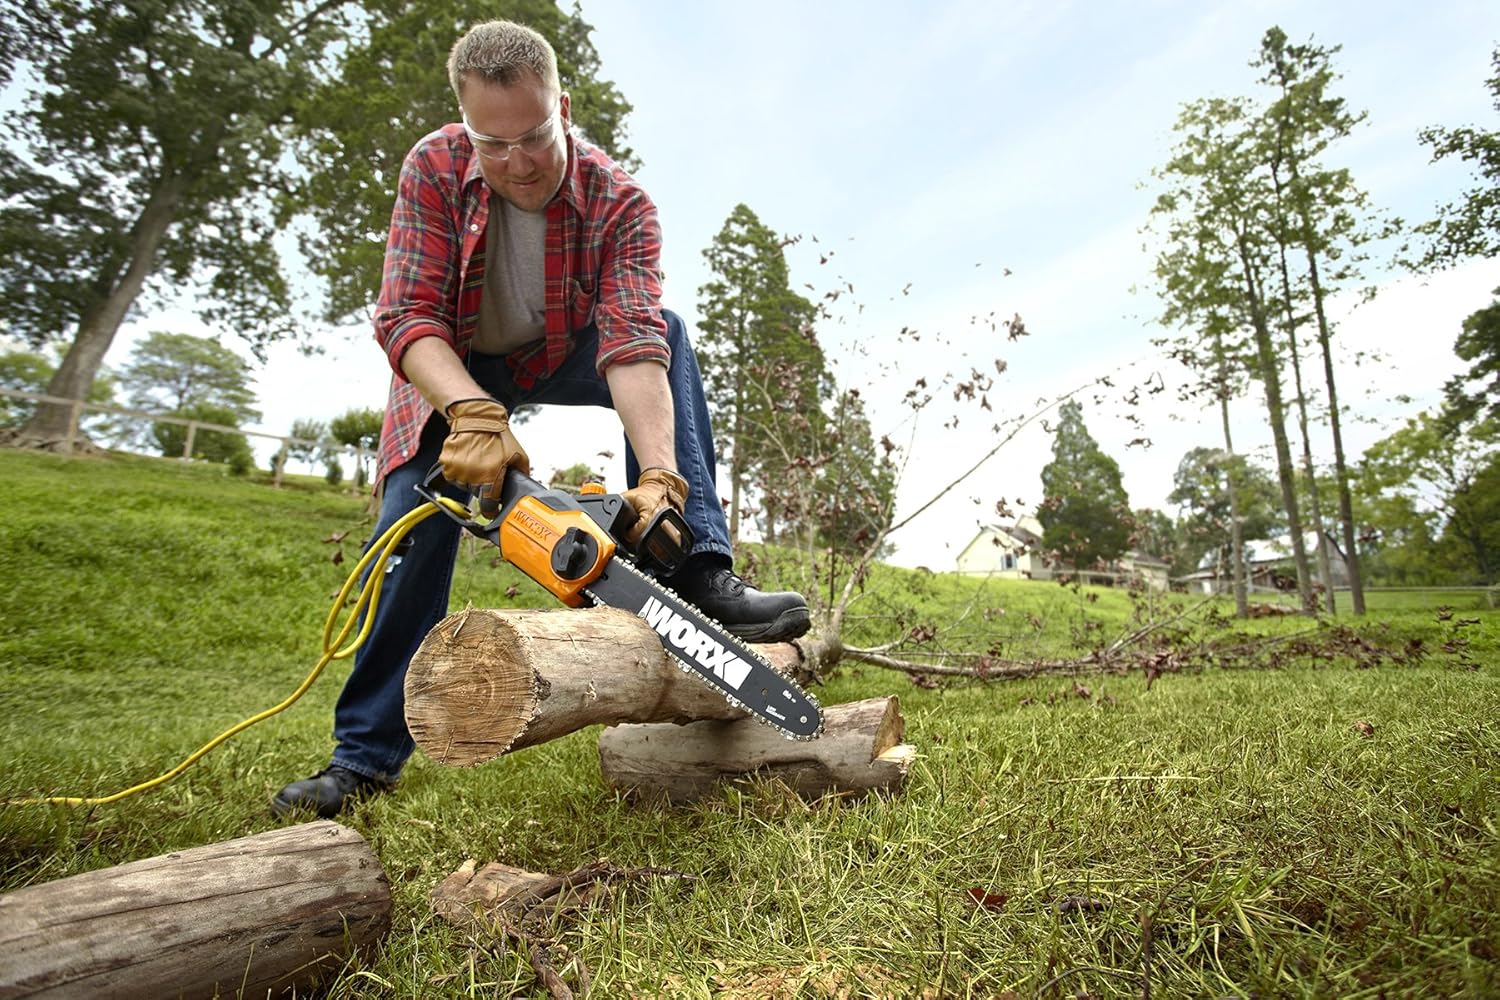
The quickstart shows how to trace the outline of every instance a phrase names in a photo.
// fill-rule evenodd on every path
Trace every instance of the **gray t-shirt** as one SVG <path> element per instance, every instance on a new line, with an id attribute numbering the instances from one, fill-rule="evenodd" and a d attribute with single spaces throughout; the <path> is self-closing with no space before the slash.
<path id="1" fill-rule="evenodd" d="M 507 354 L 545 336 L 545 276 L 544 272 L 546 213 L 520 210 L 492 191 L 486 240 L 485 282 L 471 348 L 484 354 Z"/>

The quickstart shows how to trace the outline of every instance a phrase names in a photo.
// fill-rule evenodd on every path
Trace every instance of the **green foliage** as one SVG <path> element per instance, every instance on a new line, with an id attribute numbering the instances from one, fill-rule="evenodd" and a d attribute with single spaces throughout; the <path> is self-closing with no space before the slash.
<path id="1" fill-rule="evenodd" d="M 0 355 L 0 387 L 37 394 L 45 394 L 56 369 L 55 365 L 43 354 L 32 351 L 11 350 Z M 28 400 L 0 397 L 0 429 L 20 426 L 28 420 L 35 408 L 35 404 Z M 108 405 L 115 403 L 116 379 L 107 371 L 96 378 L 87 396 L 87 402 Z M 113 420 L 107 416 L 84 413 L 80 424 L 87 433 L 109 433 L 113 428 Z"/>
<path id="2" fill-rule="evenodd" d="M 325 447 L 324 443 L 330 439 L 329 429 L 326 423 L 312 418 L 299 418 L 293 421 L 289 436 L 308 443 L 287 443 L 287 454 L 292 458 L 305 463 L 312 463 L 321 453 Z"/>
<path id="3" fill-rule="evenodd" d="M 825 426 L 823 406 L 833 393 L 825 357 L 812 327 L 817 311 L 813 303 L 792 289 L 782 241 L 746 204 L 736 206 L 704 255 L 715 277 L 699 289 L 701 319 L 696 347 L 717 435 L 718 455 L 728 458 L 731 533 L 734 537 L 751 493 L 762 502 L 766 538 L 776 540 L 779 525 L 805 531 L 816 526 L 811 512 L 819 478 L 818 463 L 806 460 L 816 452 Z"/>
<path id="4" fill-rule="evenodd" d="M 182 413 L 208 406 L 231 419 L 214 420 L 231 426 L 259 418 L 249 364 L 213 339 L 173 333 L 153 332 L 133 349 L 129 359 L 119 374 L 120 385 L 129 393 L 129 404 L 137 409 Z"/>
<path id="5" fill-rule="evenodd" d="M 1130 507 L 1117 462 L 1103 453 L 1084 423 L 1081 404 L 1071 398 L 1060 405 L 1058 423 L 1054 430 L 1051 461 L 1043 469 L 1041 475 L 1044 499 L 1037 514 L 1049 549 L 1056 552 L 1065 566 L 1083 569 L 1111 562 L 1127 551 L 1130 535 Z"/>
<path id="6" fill-rule="evenodd" d="M 858 558 L 891 523 L 897 471 L 887 453 L 878 453 L 862 398 L 856 389 L 841 392 L 833 403 L 816 453 L 825 456 L 817 481 L 816 519 L 818 545 L 827 551 Z"/>
<path id="7" fill-rule="evenodd" d="M 133 301 L 141 273 L 154 276 L 152 288 L 164 294 L 169 283 L 195 283 L 204 320 L 229 324 L 252 340 L 272 339 L 292 331 L 287 288 L 279 266 L 264 192 L 276 189 L 283 129 L 294 95 L 306 91 L 325 46 L 344 31 L 351 4 L 320 5 L 286 0 L 206 5 L 186 0 L 61 0 L 47 5 L 26 5 L 14 25 L 19 50 L 44 85 L 6 118 L 24 147 L 0 169 L 0 236 L 9 250 L 0 266 L 0 303 L 14 331 L 36 345 L 71 335 L 88 314 L 115 293 Z"/>
<path id="8" fill-rule="evenodd" d="M 1468 370 L 1445 384 L 1445 408 L 1454 422 L 1465 423 L 1481 418 L 1500 425 L 1500 297 L 1488 306 L 1474 312 L 1464 320 L 1461 332 L 1455 343 L 1455 354 L 1470 365 Z M 1500 289 L 1496 289 L 1493 295 L 1500 296 Z"/>
<path id="9" fill-rule="evenodd" d="M 586 463 L 577 463 L 567 468 L 554 471 L 548 481 L 551 488 L 560 488 L 575 491 L 585 483 L 592 482 L 603 483 L 603 475 Z"/>
<path id="10" fill-rule="evenodd" d="M 1476 184 L 1458 202 L 1442 207 L 1438 218 L 1423 227 L 1431 241 L 1419 266 L 1428 268 L 1448 266 L 1466 258 L 1488 258 L 1500 254 L 1500 131 L 1469 126 L 1461 127 L 1429 127 L 1420 133 L 1421 141 L 1432 148 L 1434 161 L 1454 156 L 1473 165 Z M 1495 110 L 1500 113 L 1500 46 L 1492 52 L 1493 75 L 1486 83 L 1493 99 Z"/>
<path id="11" fill-rule="evenodd" d="M 328 434 L 336 441 L 349 447 L 373 450 L 378 444 L 383 418 L 383 411 L 372 408 L 350 408 L 329 422 Z"/>
<path id="12" fill-rule="evenodd" d="M 475 24 L 496 18 L 520 21 L 546 36 L 556 50 L 561 86 L 571 94 L 572 118 L 585 135 L 629 168 L 635 165 L 633 153 L 625 143 L 625 120 L 632 108 L 612 82 L 602 79 L 598 55 L 589 36 L 592 30 L 577 6 L 568 14 L 551 0 L 480 0 L 460 5 L 424 0 L 371 0 L 363 5 L 367 16 L 365 31 L 347 36 L 329 73 L 299 96 L 296 109 L 300 161 L 323 166 L 287 179 L 288 193 L 279 207 L 283 221 L 304 213 L 314 222 L 298 235 L 311 270 L 328 282 L 327 318 L 334 322 L 367 310 L 378 292 L 395 186 L 405 154 L 420 137 L 458 118 L 458 107 L 445 70 L 448 53 L 460 36 Z"/>
<path id="13" fill-rule="evenodd" d="M 371 408 L 351 408 L 329 422 L 329 434 L 336 442 L 372 454 L 378 446 L 383 419 L 383 411 Z M 356 486 L 362 486 L 369 480 L 365 463 L 361 460 L 356 469 Z M 329 474 L 333 476 L 331 464 Z"/>
<path id="14" fill-rule="evenodd" d="M 1495 583 L 1500 573 L 1500 459 L 1500 428 L 1490 422 L 1459 426 L 1442 415 L 1435 417 L 1425 411 L 1365 451 L 1360 473 L 1365 516 L 1377 519 L 1368 528 L 1382 538 L 1383 549 L 1429 545 L 1434 534 L 1444 542 L 1460 582 Z M 1417 549 L 1407 561 L 1424 559 L 1441 566 L 1442 551 Z"/>
<path id="15" fill-rule="evenodd" d="M 150 431 L 152 439 L 164 457 L 187 457 L 207 462 L 225 464 L 236 474 L 243 475 L 253 467 L 253 455 L 245 435 L 225 431 L 197 428 L 193 432 L 191 454 L 184 456 L 189 426 L 171 422 L 158 421 L 152 424 Z M 170 413 L 173 417 L 232 427 L 237 425 L 237 413 L 231 408 L 211 403 L 202 402 L 190 404 Z"/>
<path id="16" fill-rule="evenodd" d="M 1177 572 L 1189 572 L 1193 566 L 1180 557 L 1177 533 L 1177 526 L 1169 515 L 1163 511 L 1152 508 L 1141 508 L 1132 513 L 1132 530 L 1129 547 L 1167 562 Z"/>
<path id="17" fill-rule="evenodd" d="M 1184 454 L 1174 475 L 1174 488 L 1167 499 L 1179 509 L 1178 538 L 1182 572 L 1190 572 L 1202 565 L 1206 556 L 1214 554 L 1216 566 L 1232 566 L 1232 524 L 1229 494 L 1232 474 L 1241 523 L 1241 536 L 1244 543 L 1272 538 L 1286 530 L 1276 483 L 1269 472 L 1241 455 L 1228 456 L 1222 450 L 1198 447 Z"/>

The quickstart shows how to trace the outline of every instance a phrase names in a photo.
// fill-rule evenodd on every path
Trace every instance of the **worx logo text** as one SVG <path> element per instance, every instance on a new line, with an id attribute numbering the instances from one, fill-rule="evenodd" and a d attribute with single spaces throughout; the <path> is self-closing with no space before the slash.
<path id="1" fill-rule="evenodd" d="M 649 597 L 638 613 L 673 649 L 683 660 L 693 660 L 726 682 L 731 688 L 738 690 L 751 669 L 750 665 L 727 649 L 710 634 L 653 597 Z"/>

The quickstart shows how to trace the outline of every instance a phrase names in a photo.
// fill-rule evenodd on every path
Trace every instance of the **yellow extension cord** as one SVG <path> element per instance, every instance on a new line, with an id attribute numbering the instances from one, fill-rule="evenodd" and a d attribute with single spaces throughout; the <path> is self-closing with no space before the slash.
<path id="1" fill-rule="evenodd" d="M 385 577 L 382 568 L 401 541 L 418 523 L 441 511 L 439 504 L 461 517 L 468 517 L 468 512 L 460 503 L 440 496 L 435 503 L 425 504 L 408 513 L 395 523 L 370 547 L 353 569 L 336 597 L 323 630 L 323 655 L 293 693 L 280 703 L 241 721 L 212 739 L 169 770 L 154 778 L 106 796 L 92 797 L 48 797 L 8 800 L 7 805 L 34 805 L 55 804 L 77 806 L 107 805 L 159 786 L 173 779 L 210 752 L 242 731 L 289 708 L 307 692 L 331 661 L 351 657 L 367 638 Z M 344 604 L 367 566 L 377 566 L 368 576 L 342 628 L 334 636 L 334 628 Z M 364 624 L 352 642 L 340 649 L 363 612 Z"/>

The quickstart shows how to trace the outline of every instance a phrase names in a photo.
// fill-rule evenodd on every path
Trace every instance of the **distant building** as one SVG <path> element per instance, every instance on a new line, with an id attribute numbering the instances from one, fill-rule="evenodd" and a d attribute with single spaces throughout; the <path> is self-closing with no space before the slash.
<path id="1" fill-rule="evenodd" d="M 1251 592 L 1296 592 L 1296 573 L 1294 561 L 1290 555 L 1273 556 L 1247 560 L 1248 588 Z M 1233 591 L 1233 574 L 1230 565 L 1211 565 L 1200 568 L 1192 573 L 1172 578 L 1174 588 L 1192 593 L 1211 594 L 1227 594 Z M 1335 539 L 1330 534 L 1329 541 L 1330 574 L 1335 588 L 1348 588 L 1350 580 L 1346 560 Z M 1315 587 L 1320 586 L 1315 535 L 1310 535 L 1306 542 L 1309 568 Z"/>
<path id="2" fill-rule="evenodd" d="M 1007 579 L 1050 580 L 1061 574 L 1076 575 L 1085 582 L 1107 585 L 1127 584 L 1138 576 L 1152 589 L 1162 591 L 1169 588 L 1169 567 L 1164 561 L 1132 549 L 1105 570 L 1074 571 L 1048 565 L 1044 557 L 1043 529 L 1036 517 L 1024 516 L 1011 525 L 985 525 L 956 558 L 956 569 L 959 574 Z"/>

